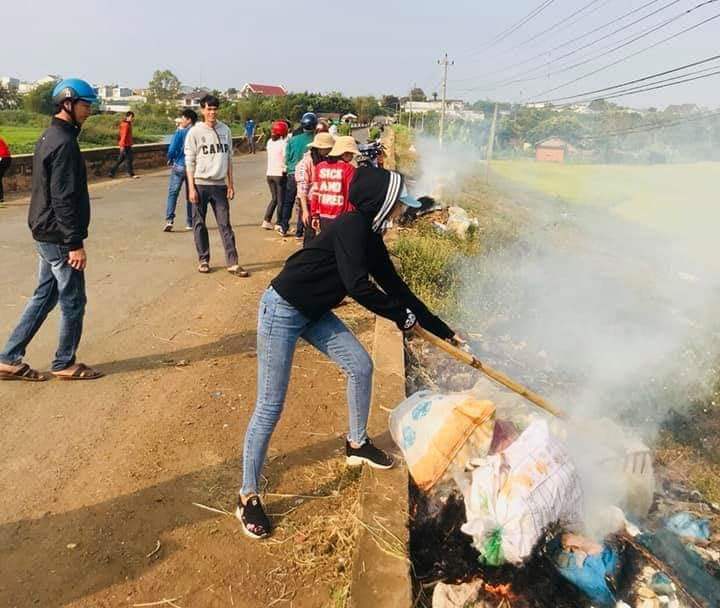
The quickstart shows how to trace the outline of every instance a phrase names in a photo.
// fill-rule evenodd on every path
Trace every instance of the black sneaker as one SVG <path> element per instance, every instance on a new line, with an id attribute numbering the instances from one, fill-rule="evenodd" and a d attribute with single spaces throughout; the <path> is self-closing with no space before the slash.
<path id="1" fill-rule="evenodd" d="M 376 447 L 368 437 L 363 445 L 358 448 L 353 448 L 348 440 L 346 440 L 346 464 L 349 466 L 359 466 L 365 463 L 374 468 L 381 469 L 391 469 L 394 465 L 394 459 L 388 454 Z"/>
<path id="2" fill-rule="evenodd" d="M 249 498 L 244 506 L 242 501 L 239 497 L 235 514 L 236 518 L 241 522 L 243 531 L 246 536 L 255 539 L 261 539 L 270 536 L 272 529 L 271 523 L 265 512 L 258 496 L 254 495 Z"/>

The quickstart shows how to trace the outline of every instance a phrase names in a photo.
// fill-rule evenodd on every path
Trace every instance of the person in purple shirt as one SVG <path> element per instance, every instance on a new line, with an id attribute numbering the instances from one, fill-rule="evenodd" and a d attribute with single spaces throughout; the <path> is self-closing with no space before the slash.
<path id="1" fill-rule="evenodd" d="M 186 186 L 186 230 L 192 230 L 192 207 L 188 199 L 187 190 L 184 145 L 186 136 L 189 130 L 197 121 L 198 117 L 195 111 L 186 108 L 182 113 L 180 118 L 179 127 L 173 136 L 168 150 L 167 159 L 171 169 L 166 208 L 166 222 L 164 232 L 171 232 L 173 229 L 177 200 L 184 182 Z"/>

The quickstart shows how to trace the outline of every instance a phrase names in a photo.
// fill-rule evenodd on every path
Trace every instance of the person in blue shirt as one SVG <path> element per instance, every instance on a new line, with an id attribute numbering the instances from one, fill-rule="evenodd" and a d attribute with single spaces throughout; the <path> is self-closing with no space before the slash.
<path id="1" fill-rule="evenodd" d="M 192 207 L 187 194 L 187 190 L 184 145 L 186 136 L 189 130 L 198 120 L 197 113 L 189 108 L 182 112 L 179 122 L 179 126 L 172 138 L 167 154 L 168 164 L 171 168 L 167 202 L 166 207 L 166 219 L 165 232 L 172 232 L 178 196 L 184 182 L 186 186 L 186 230 L 192 230 Z"/>
<path id="2" fill-rule="evenodd" d="M 249 151 L 250 153 L 255 154 L 256 150 L 255 136 L 256 126 L 254 120 L 250 117 L 245 124 L 245 133 L 248 141 Z"/>

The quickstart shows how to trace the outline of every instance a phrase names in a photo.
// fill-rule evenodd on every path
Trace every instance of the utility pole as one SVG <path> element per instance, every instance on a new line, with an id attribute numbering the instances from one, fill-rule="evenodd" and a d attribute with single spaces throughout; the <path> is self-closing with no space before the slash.
<path id="1" fill-rule="evenodd" d="M 441 107 L 441 111 L 439 131 L 439 144 L 442 149 L 443 143 L 445 121 L 446 105 L 447 81 L 448 65 L 454 65 L 454 61 L 449 62 L 447 52 L 442 60 L 438 60 L 438 64 L 443 66 L 442 96 Z"/>
<path id="2" fill-rule="evenodd" d="M 495 137 L 496 127 L 498 112 L 498 104 L 496 103 L 494 108 L 493 121 L 491 127 L 488 144 L 487 150 L 486 167 L 486 183 L 489 184 L 490 163 L 492 159 Z"/>

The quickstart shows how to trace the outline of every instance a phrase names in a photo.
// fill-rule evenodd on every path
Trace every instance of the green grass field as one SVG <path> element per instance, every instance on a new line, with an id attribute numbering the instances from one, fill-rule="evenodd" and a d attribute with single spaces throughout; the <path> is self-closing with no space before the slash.
<path id="1" fill-rule="evenodd" d="M 495 173 L 515 184 L 538 191 L 567 203 L 598 206 L 605 208 L 627 220 L 640 223 L 668 235 L 715 242 L 720 211 L 718 203 L 718 187 L 720 183 L 720 163 L 710 162 L 687 164 L 629 165 L 582 165 L 543 163 L 531 161 L 494 161 L 491 167 Z"/>
<path id="2" fill-rule="evenodd" d="M 11 154 L 22 154 L 32 152 L 35 144 L 43 129 L 36 127 L 30 127 L 10 126 L 0 125 L 0 135 L 7 143 L 10 148 Z"/>

